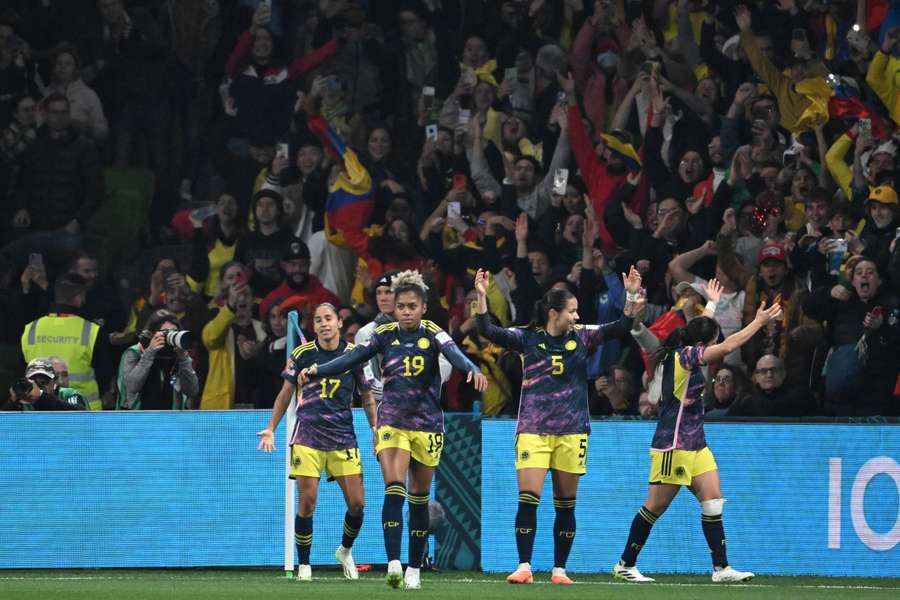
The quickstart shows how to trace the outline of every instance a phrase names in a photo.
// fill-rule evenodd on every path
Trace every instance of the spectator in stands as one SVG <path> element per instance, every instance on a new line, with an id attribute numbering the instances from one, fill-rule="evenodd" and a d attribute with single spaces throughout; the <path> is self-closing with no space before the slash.
<path id="1" fill-rule="evenodd" d="M 283 198 L 277 191 L 264 188 L 254 195 L 251 207 L 256 220 L 257 230 L 248 233 L 238 239 L 234 256 L 235 260 L 248 267 L 252 273 L 250 282 L 253 290 L 263 298 L 283 282 L 282 272 L 280 268 L 281 252 L 290 242 L 292 234 L 282 226 L 283 208 Z"/>
<path id="2" fill-rule="evenodd" d="M 704 394 L 705 416 L 710 417 L 722 417 L 728 415 L 731 405 L 742 398 L 749 391 L 750 385 L 743 369 L 727 365 L 722 365 L 713 372 L 711 370 Z"/>
<path id="3" fill-rule="evenodd" d="M 126 324 L 121 304 L 115 291 L 101 283 L 98 262 L 96 256 L 90 252 L 83 250 L 75 253 L 69 266 L 68 272 L 79 276 L 84 280 L 87 293 L 84 305 L 81 308 L 81 314 L 87 319 L 99 324 L 107 336 L 111 332 L 118 331 Z"/>
<path id="4" fill-rule="evenodd" d="M 6 249 L 21 264 L 28 251 L 44 252 L 53 264 L 64 266 L 65 260 L 81 245 L 81 230 L 96 210 L 103 198 L 103 183 L 99 154 L 93 143 L 79 134 L 70 123 L 69 102 L 63 95 L 52 94 L 43 101 L 45 124 L 39 129 L 37 138 L 23 157 L 21 171 L 16 185 L 15 202 L 17 209 L 12 224 L 25 236 Z"/>
<path id="5" fill-rule="evenodd" d="M 258 392 L 258 378 L 257 367 L 253 360 L 259 347 L 266 338 L 266 332 L 261 322 L 253 318 L 253 291 L 245 282 L 236 282 L 230 287 L 227 302 L 216 311 L 212 319 L 202 328 L 202 342 L 209 353 L 209 370 L 200 405 L 200 409 L 215 410 L 254 406 Z"/>
<path id="6" fill-rule="evenodd" d="M 850 278 L 849 284 L 842 282 L 830 288 L 821 288 L 806 298 L 804 307 L 809 316 L 829 323 L 829 335 L 833 348 L 825 367 L 825 409 L 827 413 L 842 416 L 883 414 L 896 414 L 896 407 L 891 406 L 894 387 L 900 367 L 900 358 L 896 351 L 900 338 L 900 307 L 895 286 L 889 286 L 882 280 L 878 265 L 870 259 L 863 259 L 847 266 Z"/>
<path id="7" fill-rule="evenodd" d="M 13 110 L 7 126 L 0 132 L 0 161 L 7 166 L 16 162 L 37 137 L 37 104 L 34 98 L 27 95 L 18 97 L 13 103 Z M 8 191 L 8 186 L 12 181 L 7 174 L 3 180 L 4 184 L 2 190 L 5 195 Z"/>
<path id="8" fill-rule="evenodd" d="M 283 383 L 282 375 L 285 365 L 287 341 L 287 312 L 279 309 L 279 303 L 274 303 L 269 306 L 263 322 L 267 334 L 265 340 L 259 345 L 254 358 L 259 372 L 259 389 L 255 401 L 255 409 L 270 409 Z"/>
<path id="9" fill-rule="evenodd" d="M 340 306 L 340 301 L 333 293 L 323 287 L 317 276 L 309 273 L 311 259 L 309 249 L 303 241 L 297 238 L 289 238 L 284 244 L 280 251 L 280 268 L 283 273 L 283 283 L 266 295 L 260 304 L 260 315 L 264 318 L 269 312 L 269 307 L 274 304 L 280 304 L 280 310 L 285 311 L 291 308 L 301 308 L 305 306 L 314 308 L 323 302 L 329 302 L 336 307 Z"/>
<path id="10" fill-rule="evenodd" d="M 65 274 L 56 279 L 54 286 L 54 304 L 47 315 L 27 324 L 21 338 L 22 353 L 26 361 L 48 356 L 59 356 L 69 365 L 71 385 L 83 396 L 90 410 L 101 410 L 100 394 L 109 386 L 111 375 L 108 342 L 99 336 L 100 326 L 78 315 L 87 295 L 85 281 L 75 274 Z"/>
<path id="11" fill-rule="evenodd" d="M 50 84 L 44 97 L 56 94 L 65 96 L 69 102 L 71 123 L 79 132 L 96 141 L 105 140 L 109 132 L 108 123 L 100 100 L 95 91 L 86 85 L 80 76 L 80 62 L 78 53 L 74 45 L 66 43 L 59 46 L 56 50 L 52 59 L 53 70 Z"/>
<path id="12" fill-rule="evenodd" d="M 119 393 L 117 408 L 129 410 L 177 410 L 191 408 L 200 391 L 198 378 L 193 368 L 191 357 L 183 346 L 187 340 L 183 335 L 178 342 L 169 337 L 170 333 L 180 331 L 182 327 L 175 315 L 163 309 L 154 312 L 147 321 L 136 345 L 127 348 L 122 356 L 118 372 L 118 385 Z"/>
<path id="13" fill-rule="evenodd" d="M 169 123 L 168 104 L 162 101 L 164 87 L 166 50 L 157 22 L 147 10 L 139 7 L 125 7 L 125 0 L 97 0 L 102 20 L 88 54 L 94 81 L 87 81 L 97 90 L 113 125 L 114 164 L 119 167 L 139 166 L 139 156 L 146 155 L 148 165 L 161 177 L 169 175 L 165 170 L 168 164 L 165 134 Z"/>
<path id="14" fill-rule="evenodd" d="M 51 364 L 45 359 L 34 359 L 27 366 L 24 379 L 16 381 L 10 389 L 8 398 L 0 407 L 0 411 L 18 411 L 23 412 L 36 411 L 85 410 L 84 400 L 75 390 L 58 388 L 55 373 Z"/>
<path id="15" fill-rule="evenodd" d="M 35 65 L 32 61 L 30 46 L 21 36 L 21 23 L 17 14 L 12 9 L 6 9 L 0 16 L 0 123 L 5 123 L 15 106 L 14 102 L 19 96 L 28 95 L 33 97 L 37 95 L 37 87 L 35 83 Z"/>
<path id="16" fill-rule="evenodd" d="M 776 356 L 767 353 L 757 361 L 752 377 L 755 387 L 752 393 L 735 400 L 728 409 L 728 416 L 763 417 L 801 417 L 815 414 L 808 386 L 804 381 L 798 385 L 787 384 L 784 362 Z"/>
<path id="17" fill-rule="evenodd" d="M 806 292 L 799 284 L 787 263 L 787 254 L 780 244 L 773 242 L 766 243 L 760 250 L 758 256 L 758 268 L 752 274 L 735 259 L 733 237 L 719 237 L 717 245 L 720 267 L 745 295 L 743 306 L 743 323 L 750 323 L 758 306 L 763 302 L 770 306 L 774 302 L 780 303 L 783 310 L 783 319 L 771 322 L 744 345 L 742 352 L 744 364 L 754 366 L 763 355 L 774 354 L 785 363 L 788 382 L 793 385 L 808 385 L 813 348 L 818 344 L 822 336 L 822 326 L 804 313 L 803 304 Z"/>
<path id="18" fill-rule="evenodd" d="M 195 210 L 188 214 L 193 229 L 191 266 L 190 275 L 196 287 L 208 298 L 215 298 L 220 292 L 220 271 L 225 264 L 233 261 L 236 250 L 237 240 L 241 232 L 238 226 L 238 206 L 235 198 L 230 192 L 222 192 L 216 200 L 215 214 L 204 220 L 199 220 Z"/>

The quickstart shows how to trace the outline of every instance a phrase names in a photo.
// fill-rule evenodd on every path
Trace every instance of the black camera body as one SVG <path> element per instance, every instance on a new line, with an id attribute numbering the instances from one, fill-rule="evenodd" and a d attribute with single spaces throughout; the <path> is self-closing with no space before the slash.
<path id="1" fill-rule="evenodd" d="M 166 346 L 170 348 L 178 348 L 184 350 L 189 350 L 194 342 L 194 334 L 188 330 L 165 330 L 158 332 L 163 334 Z M 146 349 L 155 333 L 146 330 L 140 333 L 139 340 L 140 344 Z"/>
<path id="2" fill-rule="evenodd" d="M 12 385 L 12 390 L 15 397 L 19 400 L 21 400 L 28 397 L 32 390 L 32 381 L 26 378 L 21 378 L 14 381 Z"/>

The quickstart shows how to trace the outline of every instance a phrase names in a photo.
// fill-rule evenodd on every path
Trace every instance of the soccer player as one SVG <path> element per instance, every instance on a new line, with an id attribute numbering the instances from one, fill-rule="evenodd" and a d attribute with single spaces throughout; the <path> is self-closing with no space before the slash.
<path id="1" fill-rule="evenodd" d="M 363 523 L 364 499 L 362 471 L 357 440 L 354 432 L 351 405 L 354 389 L 358 389 L 370 426 L 375 424 L 375 402 L 364 380 L 361 368 L 351 372 L 309 379 L 303 383 L 298 399 L 297 417 L 291 441 L 291 477 L 297 481 L 298 508 L 295 520 L 295 539 L 299 556 L 298 581 L 311 581 L 310 554 L 314 513 L 320 476 L 323 468 L 330 480 L 336 480 L 343 493 L 347 507 L 344 519 L 342 541 L 335 553 L 335 558 L 342 566 L 344 575 L 349 579 L 359 579 L 351 549 Z M 342 323 L 335 307 L 329 303 L 322 303 L 314 310 L 313 323 L 316 339 L 294 349 L 283 374 L 285 382 L 275 401 L 270 419 L 265 429 L 256 434 L 261 438 L 259 449 L 269 453 L 275 449 L 274 433 L 289 404 L 301 370 L 318 362 L 327 362 L 352 350 L 354 346 L 341 340 L 340 333 Z"/>
<path id="2" fill-rule="evenodd" d="M 536 303 L 532 323 L 526 328 L 498 328 L 488 319 L 487 292 L 490 274 L 480 269 L 476 275 L 478 332 L 493 343 L 522 354 L 523 377 L 516 435 L 516 468 L 519 493 L 515 527 L 519 566 L 506 580 L 511 584 L 529 584 L 533 582 L 531 559 L 536 529 L 536 513 L 547 471 L 551 471 L 556 518 L 554 524 L 554 565 L 550 581 L 555 584 L 573 584 L 564 571 L 576 531 L 575 506 L 579 477 L 586 473 L 586 457 L 590 422 L 587 381 L 587 356 L 606 340 L 626 335 L 632 325 L 632 318 L 643 299 L 637 294 L 641 284 L 640 273 L 633 268 L 623 281 L 627 296 L 624 315 L 619 321 L 601 326 L 578 324 L 578 300 L 566 289 L 551 289 Z"/>
<path id="3" fill-rule="evenodd" d="M 712 555 L 713 569 L 712 582 L 739 582 L 752 578 L 754 573 L 737 571 L 728 565 L 722 515 L 724 502 L 716 462 L 706 443 L 703 425 L 704 408 L 701 399 L 705 384 L 702 367 L 722 360 L 749 340 L 770 321 L 780 318 L 782 309 L 777 303 L 768 308 L 762 302 L 752 323 L 717 344 L 721 329 L 716 321 L 704 316 L 695 318 L 685 327 L 674 330 L 653 356 L 656 377 L 661 377 L 661 395 L 658 406 L 658 424 L 651 445 L 651 464 L 648 493 L 645 502 L 633 520 L 626 546 L 620 560 L 613 568 L 614 577 L 632 582 L 651 582 L 655 580 L 641 574 L 635 565 L 638 554 L 648 539 L 652 526 L 668 507 L 683 485 L 688 486 L 700 503 L 702 528 Z"/>
<path id="4" fill-rule="evenodd" d="M 382 513 L 382 522 L 388 563 L 387 584 L 397 589 L 402 581 L 406 589 L 420 589 L 420 569 L 427 541 L 429 518 L 428 508 L 429 494 L 434 471 L 438 464 L 443 442 L 443 413 L 440 406 L 441 379 L 438 364 L 438 354 L 443 354 L 455 368 L 468 373 L 467 379 L 480 392 L 486 388 L 487 381 L 480 371 L 460 350 L 449 335 L 431 321 L 421 319 L 425 313 L 427 287 L 418 271 L 403 271 L 392 278 L 397 321 L 377 327 L 369 342 L 327 363 L 312 364 L 301 373 L 301 379 L 316 376 L 331 376 L 359 366 L 377 354 L 381 355 L 383 395 L 377 409 L 376 450 L 385 483 L 385 495 Z M 403 576 L 400 558 L 404 498 L 408 498 L 410 523 L 408 568 Z M 409 493 L 404 485 L 409 476 Z"/>

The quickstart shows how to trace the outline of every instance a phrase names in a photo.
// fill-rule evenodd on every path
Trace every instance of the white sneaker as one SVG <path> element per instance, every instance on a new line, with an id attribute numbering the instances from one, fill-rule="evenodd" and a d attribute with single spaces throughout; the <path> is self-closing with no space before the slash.
<path id="1" fill-rule="evenodd" d="M 420 574 L 420 568 L 413 568 L 408 566 L 405 573 L 404 580 L 404 589 L 410 590 L 421 589 Z"/>
<path id="2" fill-rule="evenodd" d="M 614 578 L 636 583 L 645 583 L 654 582 L 654 579 L 642 575 L 636 566 L 626 567 L 621 560 L 613 568 L 612 574 Z"/>
<path id="3" fill-rule="evenodd" d="M 297 581 L 301 581 L 306 582 L 311 581 L 311 566 L 302 564 L 298 566 L 297 576 L 296 577 Z"/>
<path id="4" fill-rule="evenodd" d="M 399 589 L 403 581 L 403 573 L 402 566 L 399 560 L 393 560 L 388 563 L 386 581 L 388 586 L 395 589 Z"/>
<path id="5" fill-rule="evenodd" d="M 730 566 L 727 566 L 723 568 L 716 568 L 712 575 L 712 581 L 716 583 L 741 582 L 750 580 L 754 577 L 754 573 L 737 571 Z"/>
<path id="6" fill-rule="evenodd" d="M 341 546 L 335 551 L 335 559 L 341 564 L 345 578 L 352 580 L 357 580 L 359 577 L 356 565 L 353 558 L 351 549 Z"/>

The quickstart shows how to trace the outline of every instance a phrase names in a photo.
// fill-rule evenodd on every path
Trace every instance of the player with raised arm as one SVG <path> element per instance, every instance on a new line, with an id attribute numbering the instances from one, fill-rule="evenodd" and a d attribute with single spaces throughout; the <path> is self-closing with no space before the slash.
<path id="1" fill-rule="evenodd" d="M 428 505 L 430 487 L 443 445 L 443 414 L 440 404 L 441 380 L 437 356 L 444 355 L 455 368 L 468 373 L 468 379 L 479 392 L 486 388 L 487 381 L 478 368 L 460 350 L 449 335 L 433 322 L 421 319 L 425 313 L 427 287 L 418 271 L 405 271 L 393 276 L 391 286 L 395 295 L 395 314 L 397 321 L 379 326 L 367 343 L 327 363 L 312 365 L 301 372 L 301 380 L 316 376 L 331 376 L 358 367 L 377 354 L 381 355 L 383 395 L 377 409 L 376 449 L 385 483 L 385 494 L 382 521 L 388 564 L 387 584 L 397 589 L 402 582 L 407 589 L 418 589 L 420 585 L 420 569 L 427 541 L 429 520 Z M 409 499 L 409 548 L 408 567 L 404 577 L 400 560 L 404 497 Z M 408 474 L 409 494 L 406 484 Z"/>
<path id="2" fill-rule="evenodd" d="M 752 578 L 754 573 L 737 571 L 728 565 L 722 514 L 724 504 L 716 462 L 706 443 L 703 424 L 704 409 L 701 397 L 706 383 L 702 367 L 718 361 L 739 348 L 769 322 L 781 317 L 780 304 L 773 304 L 769 309 L 762 302 L 752 323 L 718 343 L 720 329 L 716 320 L 703 316 L 695 318 L 685 327 L 674 330 L 653 356 L 653 364 L 658 366 L 655 377 L 662 377 L 658 411 L 658 424 L 651 445 L 651 464 L 648 493 L 645 502 L 633 520 L 626 546 L 620 560 L 613 568 L 614 577 L 632 582 L 651 582 L 655 580 L 641 574 L 635 565 L 638 554 L 646 542 L 653 526 L 683 486 L 688 486 L 700 503 L 702 528 L 712 555 L 713 569 L 712 582 L 739 582 Z"/>
<path id="3" fill-rule="evenodd" d="M 555 584 L 572 584 L 572 580 L 566 575 L 565 567 L 574 539 L 576 527 L 575 510 L 576 494 L 580 476 L 586 473 L 586 459 L 590 421 L 587 380 L 587 356 L 606 340 L 627 335 L 632 325 L 632 318 L 643 299 L 638 293 L 642 282 L 639 272 L 632 267 L 630 274 L 622 276 L 627 296 L 623 316 L 619 321 L 604 325 L 579 325 L 578 299 L 565 289 L 551 289 L 536 303 L 532 322 L 528 327 L 503 329 L 492 324 L 488 318 L 487 293 L 490 274 L 479 269 L 475 279 L 477 298 L 477 325 L 480 334 L 494 343 L 521 354 L 523 363 L 523 377 L 516 435 L 516 469 L 519 493 L 515 527 L 520 566 L 506 579 L 510 584 L 529 584 L 533 582 L 531 559 L 537 523 L 537 509 L 547 470 L 551 472 L 556 517 L 554 524 L 554 565 L 550 581 Z"/>
<path id="4" fill-rule="evenodd" d="M 363 523 L 364 499 L 362 471 L 357 440 L 354 431 L 351 406 L 354 389 L 358 390 L 370 425 L 375 424 L 375 403 L 360 368 L 350 372 L 305 380 L 298 396 L 297 417 L 291 440 L 291 477 L 297 481 L 298 506 L 295 518 L 295 539 L 299 557 L 297 581 L 309 581 L 311 577 L 310 556 L 313 520 L 321 471 L 325 470 L 328 479 L 338 481 L 348 508 L 344 518 L 342 542 L 335 553 L 335 558 L 342 566 L 344 575 L 349 579 L 359 579 L 351 549 Z M 342 341 L 340 334 L 342 323 L 336 308 L 329 303 L 322 303 L 314 310 L 313 323 L 316 339 L 294 349 L 283 373 L 284 383 L 275 401 L 270 419 L 265 429 L 257 433 L 260 438 L 259 449 L 269 453 L 275 449 L 274 433 L 290 402 L 298 382 L 298 374 L 306 367 L 331 360 L 353 350 L 354 346 Z"/>

